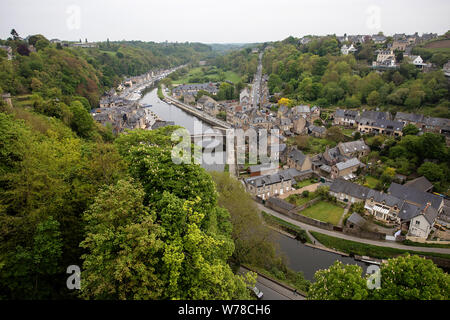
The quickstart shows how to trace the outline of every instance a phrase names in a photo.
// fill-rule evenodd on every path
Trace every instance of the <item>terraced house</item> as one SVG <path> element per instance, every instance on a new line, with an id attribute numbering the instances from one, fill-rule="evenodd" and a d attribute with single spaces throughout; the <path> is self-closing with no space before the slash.
<path id="1" fill-rule="evenodd" d="M 393 182 L 386 193 L 381 192 L 341 179 L 336 179 L 330 187 L 329 193 L 334 196 L 340 201 L 349 203 L 364 202 L 364 206 L 366 214 L 373 215 L 375 219 L 388 223 L 400 226 L 401 230 L 406 231 L 408 237 L 418 237 L 426 240 L 429 235 L 439 214 L 443 211 L 444 205 L 444 200 L 440 197 L 424 191 L 420 184 L 414 183 L 407 185 L 401 185 Z"/>
<path id="2" fill-rule="evenodd" d="M 357 125 L 356 120 L 356 119 L 359 115 L 359 111 L 355 110 L 349 110 L 337 109 L 333 115 L 333 125 L 337 125 L 348 126 L 352 127 Z"/>
<path id="3" fill-rule="evenodd" d="M 404 126 L 403 122 L 388 120 L 379 119 L 381 120 L 362 119 L 358 124 L 358 130 L 362 133 L 368 133 L 381 134 L 397 136 L 403 136 L 402 130 Z"/>
<path id="4" fill-rule="evenodd" d="M 246 189 L 252 196 L 262 198 L 260 199 L 266 200 L 275 195 L 281 195 L 289 191 L 293 190 L 292 186 L 296 183 L 295 177 L 296 177 L 301 173 L 295 169 L 288 169 L 271 175 L 267 175 L 252 177 L 245 180 Z"/>
<path id="5" fill-rule="evenodd" d="M 424 115 L 411 113 L 397 112 L 396 117 L 395 115 L 395 120 L 401 122 L 405 125 L 409 124 L 413 124 L 421 130 L 425 132 L 431 132 L 438 133 L 446 135 L 449 135 L 450 131 L 450 119 L 431 117 L 425 117 Z"/>

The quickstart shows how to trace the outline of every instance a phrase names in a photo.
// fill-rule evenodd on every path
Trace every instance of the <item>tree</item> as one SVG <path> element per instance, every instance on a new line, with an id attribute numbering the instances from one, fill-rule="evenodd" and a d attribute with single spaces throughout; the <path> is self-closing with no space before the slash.
<path id="1" fill-rule="evenodd" d="M 448 300 L 450 297 L 450 276 L 441 269 L 436 266 L 431 260 L 420 257 L 416 255 L 407 255 L 391 259 L 386 263 L 381 266 L 381 287 L 373 293 L 375 299 L 402 300 Z"/>
<path id="2" fill-rule="evenodd" d="M 450 296 L 450 276 L 428 259 L 422 258 L 416 255 L 411 256 L 408 254 L 390 259 L 380 267 L 380 288 L 368 290 L 366 277 L 362 275 L 362 268 L 356 265 L 344 265 L 337 260 L 328 270 L 320 270 L 316 272 L 315 277 L 316 281 L 312 284 L 308 294 L 308 299 L 317 300 L 323 300 L 354 299 L 361 300 L 365 299 L 388 300 L 448 300 Z"/>
<path id="3" fill-rule="evenodd" d="M 362 276 L 362 268 L 357 265 L 344 265 L 341 261 L 336 261 L 329 269 L 317 271 L 314 276 L 315 280 L 312 284 L 308 292 L 308 299 L 313 300 L 362 300 L 367 298 L 369 294 L 366 281 Z"/>
<path id="4" fill-rule="evenodd" d="M 12 251 L 2 254 L 2 258 L 3 262 L 0 266 L 0 271 L 1 287 L 7 286 L 9 293 L 12 297 L 23 299 L 48 299 L 56 295 L 54 287 L 51 280 L 60 270 L 59 263 L 62 253 L 62 242 L 59 223 L 50 216 L 41 222 L 38 223 L 34 232 L 34 236 L 30 246 L 18 245 Z"/>
<path id="5" fill-rule="evenodd" d="M 367 103 L 372 106 L 376 106 L 380 104 L 380 96 L 378 92 L 376 91 L 372 91 L 367 98 Z"/>
<path id="6" fill-rule="evenodd" d="M 296 137 L 295 138 L 295 143 L 299 149 L 300 149 L 304 150 L 308 148 L 309 144 L 309 136 L 305 135 L 300 135 Z"/>
<path id="7" fill-rule="evenodd" d="M 41 39 L 37 41 L 35 46 L 37 51 L 38 51 L 42 50 L 50 45 L 50 42 L 46 39 Z"/>
<path id="8" fill-rule="evenodd" d="M 335 127 L 330 127 L 326 132 L 326 138 L 330 140 L 335 142 L 339 142 L 343 140 L 344 136 L 341 129 L 339 127 L 333 126 Z"/>
<path id="9" fill-rule="evenodd" d="M 83 262 L 82 296 L 86 298 L 105 299 L 157 299 L 162 296 L 163 282 L 159 277 L 155 268 L 159 260 L 158 254 L 163 251 L 164 245 L 159 238 L 162 231 L 160 227 L 154 223 L 155 215 L 150 213 L 143 205 L 144 192 L 142 188 L 131 180 L 121 180 L 115 185 L 107 188 L 99 194 L 83 218 L 86 223 L 86 239 L 80 244 L 88 252 L 82 256 Z"/>
<path id="10" fill-rule="evenodd" d="M 17 40 L 19 39 L 19 35 L 15 29 L 12 29 L 10 33 L 13 38 L 13 40 Z"/>
<path id="11" fill-rule="evenodd" d="M 278 101 L 278 105 L 290 106 L 292 105 L 292 101 L 290 99 L 286 98 L 282 98 Z"/>
<path id="12" fill-rule="evenodd" d="M 445 180 L 445 176 L 444 171 L 439 165 L 431 162 L 424 162 L 419 168 L 417 172 L 421 175 L 425 176 L 428 180 L 433 181 L 431 182 L 443 181 Z"/>
<path id="13" fill-rule="evenodd" d="M 82 103 L 78 101 L 75 101 L 70 104 L 70 111 L 72 112 L 73 116 L 71 120 L 70 124 L 72 128 L 76 133 L 82 137 L 90 137 L 92 133 L 94 126 L 94 121 L 91 115 L 87 112 Z"/>
<path id="14" fill-rule="evenodd" d="M 411 124 L 407 124 L 402 130 L 402 132 L 404 136 L 409 135 L 417 135 L 418 132 L 419 134 L 419 130 L 415 125 Z"/>

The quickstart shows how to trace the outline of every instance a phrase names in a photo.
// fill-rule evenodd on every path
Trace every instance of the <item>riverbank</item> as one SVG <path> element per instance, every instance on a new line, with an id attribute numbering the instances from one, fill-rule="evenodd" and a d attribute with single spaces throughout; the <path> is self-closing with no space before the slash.
<path id="1" fill-rule="evenodd" d="M 269 208 L 255 201 L 255 203 L 259 209 L 279 219 L 296 226 L 310 233 L 313 231 L 333 237 L 367 245 L 386 247 L 410 252 L 412 254 L 422 254 L 430 256 L 437 253 L 436 257 L 440 256 L 445 256 L 447 260 L 450 255 L 450 250 L 447 248 L 421 247 L 413 246 L 407 246 L 398 242 L 382 241 L 361 238 L 343 233 L 338 231 L 328 230 L 299 221 L 291 218 L 282 213 Z"/>
<path id="2" fill-rule="evenodd" d="M 383 259 L 392 258 L 406 253 L 422 255 L 423 256 L 434 257 L 446 259 L 450 259 L 450 255 L 446 254 L 430 252 L 411 252 L 407 250 L 399 249 L 395 248 L 372 245 L 334 237 L 319 232 L 311 231 L 311 233 L 320 243 L 329 248 L 335 249 L 349 254 L 354 255 L 368 256 L 374 258 Z"/>
<path id="3" fill-rule="evenodd" d="M 262 215 L 265 222 L 270 226 L 275 229 L 282 229 L 280 230 L 282 233 L 286 233 L 291 237 L 304 243 L 312 244 L 313 242 L 309 236 L 308 236 L 307 232 L 299 227 L 294 225 L 279 218 L 273 216 L 263 211 L 262 210 Z"/>

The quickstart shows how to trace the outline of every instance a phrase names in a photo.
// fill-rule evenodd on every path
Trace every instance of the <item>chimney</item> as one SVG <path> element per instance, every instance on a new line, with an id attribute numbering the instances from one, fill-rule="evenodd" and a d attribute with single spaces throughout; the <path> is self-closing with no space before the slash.
<path id="1" fill-rule="evenodd" d="M 428 201 L 425 207 L 422 212 L 422 214 L 425 214 L 427 210 L 431 205 L 430 201 L 429 203 Z"/>

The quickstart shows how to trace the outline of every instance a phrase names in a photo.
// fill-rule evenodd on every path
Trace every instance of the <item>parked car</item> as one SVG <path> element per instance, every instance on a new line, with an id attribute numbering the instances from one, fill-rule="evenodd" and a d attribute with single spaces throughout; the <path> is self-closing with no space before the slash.
<path id="1" fill-rule="evenodd" d="M 256 286 L 252 288 L 252 291 L 254 294 L 258 299 L 262 299 L 263 297 L 263 293 L 264 292 L 260 291 Z"/>

